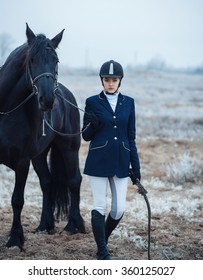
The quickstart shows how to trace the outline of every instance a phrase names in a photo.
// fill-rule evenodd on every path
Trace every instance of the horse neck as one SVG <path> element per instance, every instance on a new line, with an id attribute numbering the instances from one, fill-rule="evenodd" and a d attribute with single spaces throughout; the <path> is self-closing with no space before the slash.
<path id="1" fill-rule="evenodd" d="M 9 119 L 12 123 L 13 118 L 20 121 L 22 125 L 28 124 L 31 129 L 32 133 L 36 138 L 41 131 L 42 121 L 42 112 L 38 109 L 38 105 L 37 96 L 32 94 L 31 86 L 29 86 L 30 81 L 29 83 L 26 72 L 18 79 L 11 87 L 5 87 L 5 91 L 2 91 L 2 84 L 0 83 L 0 127 L 4 122 L 4 118 L 1 117 L 9 115 L 11 117 L 5 120 L 9 121 Z M 29 96 L 32 97 L 29 99 L 25 99 Z M 16 78 L 15 74 L 13 78 Z"/>
<path id="2" fill-rule="evenodd" d="M 26 72 L 25 74 L 25 70 L 16 68 L 13 65 L 12 71 L 8 69 L 1 69 L 0 78 L 0 111 L 4 110 L 8 110 L 12 109 L 13 106 L 16 106 L 21 102 L 31 93 L 31 89 L 29 81 Z"/>
<path id="3" fill-rule="evenodd" d="M 28 77 L 26 73 L 26 69 L 24 61 L 25 61 L 25 56 L 26 52 L 27 44 L 23 44 L 23 45 L 17 48 L 13 51 L 11 53 L 0 70 L 0 109 L 5 103 L 9 102 L 9 105 L 13 100 L 14 104 L 16 100 L 21 99 L 27 94 L 28 94 L 31 89 L 29 89 L 30 85 L 30 83 Z"/>

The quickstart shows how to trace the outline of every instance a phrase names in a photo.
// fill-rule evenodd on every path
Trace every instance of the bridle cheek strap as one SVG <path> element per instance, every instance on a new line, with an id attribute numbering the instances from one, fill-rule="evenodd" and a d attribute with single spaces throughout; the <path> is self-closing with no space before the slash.
<path id="1" fill-rule="evenodd" d="M 35 83 L 38 80 L 43 77 L 47 77 L 48 78 L 50 77 L 55 81 L 56 85 L 55 89 L 54 90 L 54 95 L 57 89 L 58 91 L 58 83 L 56 78 L 52 73 L 46 72 L 43 73 L 37 76 L 33 79 L 31 75 L 30 67 L 28 67 L 28 71 L 29 77 L 33 88 L 33 92 L 34 90 L 35 94 L 38 94 L 38 89 Z"/>

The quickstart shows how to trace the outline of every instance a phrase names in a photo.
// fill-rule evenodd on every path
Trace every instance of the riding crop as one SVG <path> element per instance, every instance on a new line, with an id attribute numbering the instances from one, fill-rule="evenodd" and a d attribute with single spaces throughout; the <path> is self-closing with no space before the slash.
<path id="1" fill-rule="evenodd" d="M 140 182 L 139 179 L 136 178 L 136 180 L 133 178 L 135 178 L 134 173 L 132 169 L 130 169 L 129 173 L 129 177 L 130 177 L 133 183 L 133 185 L 136 184 L 138 188 L 138 193 L 142 195 L 143 195 L 144 198 L 147 205 L 148 213 L 148 260 L 152 259 L 150 257 L 150 248 L 151 232 L 151 210 L 149 202 L 146 193 L 147 195 L 147 191 Z"/>

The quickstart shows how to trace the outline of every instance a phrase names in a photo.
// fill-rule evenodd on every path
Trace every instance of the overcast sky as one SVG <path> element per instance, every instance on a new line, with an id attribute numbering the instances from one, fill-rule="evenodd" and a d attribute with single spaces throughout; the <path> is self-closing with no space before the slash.
<path id="1" fill-rule="evenodd" d="M 130 65 L 144 64 L 156 57 L 165 61 L 167 65 L 177 67 L 191 67 L 203 64 L 203 0 L 31 0 L 0 0 L 0 33 L 7 33 L 11 35 L 14 40 L 12 47 L 14 48 L 22 44 L 26 41 L 25 30 L 27 22 L 35 34 L 43 33 L 50 39 L 60 32 L 65 27 L 64 35 L 59 47 L 58 52 L 61 64 L 67 65 L 72 67 L 89 66 L 98 67 L 107 60 L 112 59 L 117 60 L 125 66 Z"/>

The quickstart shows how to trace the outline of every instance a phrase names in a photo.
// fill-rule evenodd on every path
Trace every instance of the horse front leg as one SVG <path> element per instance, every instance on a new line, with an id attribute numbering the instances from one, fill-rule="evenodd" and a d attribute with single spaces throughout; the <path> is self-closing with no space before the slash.
<path id="1" fill-rule="evenodd" d="M 52 203 L 52 198 L 51 187 L 52 181 L 50 172 L 48 167 L 47 160 L 47 155 L 48 151 L 45 151 L 37 157 L 32 160 L 33 167 L 38 176 L 43 196 L 42 201 L 42 210 L 40 222 L 39 226 L 36 229 L 36 231 L 41 232 L 53 233 L 54 227 L 55 227 L 54 223 L 54 219 Z"/>
<path id="2" fill-rule="evenodd" d="M 14 190 L 12 196 L 11 202 L 13 213 L 13 220 L 11 229 L 10 233 L 10 237 L 6 245 L 8 247 L 12 247 L 16 246 L 20 248 L 21 252 L 23 249 L 24 241 L 24 237 L 23 228 L 21 222 L 21 213 L 23 208 L 24 202 L 24 191 L 27 178 L 29 170 L 30 162 L 30 160 L 22 160 L 18 165 L 16 169 L 15 167 L 15 183 Z"/>
<path id="3" fill-rule="evenodd" d="M 69 212 L 68 223 L 64 229 L 72 234 L 79 232 L 80 233 L 86 233 L 84 221 L 80 213 L 80 190 L 81 186 L 82 178 L 79 167 L 79 162 L 78 157 L 76 152 L 72 151 L 68 155 L 65 159 L 68 177 L 68 184 L 70 192 L 70 196 L 71 200 Z"/>

